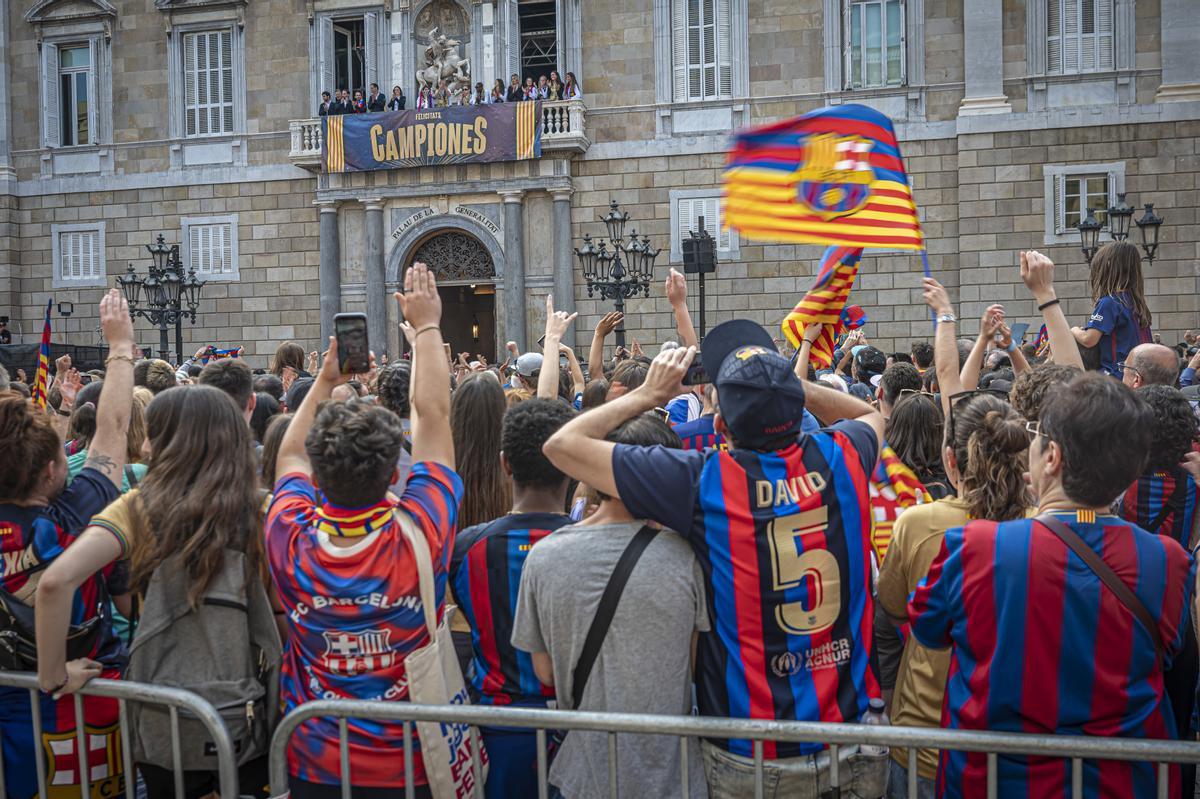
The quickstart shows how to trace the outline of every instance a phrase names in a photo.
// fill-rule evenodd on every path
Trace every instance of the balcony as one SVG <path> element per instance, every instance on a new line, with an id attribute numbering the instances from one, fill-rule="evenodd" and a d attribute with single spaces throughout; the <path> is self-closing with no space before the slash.
<path id="1" fill-rule="evenodd" d="M 541 145 L 543 154 L 554 152 L 573 153 L 584 153 L 590 145 L 585 128 L 585 106 L 581 100 L 543 102 L 542 109 L 542 127 Z M 292 164 L 314 172 L 320 171 L 322 144 L 322 129 L 320 118 L 290 121 L 291 144 L 289 158 Z"/>

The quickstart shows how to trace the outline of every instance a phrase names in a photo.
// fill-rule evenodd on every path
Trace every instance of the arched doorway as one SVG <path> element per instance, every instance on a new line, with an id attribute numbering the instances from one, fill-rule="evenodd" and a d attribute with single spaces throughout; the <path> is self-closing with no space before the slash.
<path id="1" fill-rule="evenodd" d="M 445 229 L 432 231 L 414 246 L 406 268 L 414 262 L 423 262 L 433 270 L 437 277 L 443 304 L 442 330 L 445 341 L 450 344 L 454 353 L 469 352 L 473 358 L 481 354 L 490 363 L 497 363 L 495 265 L 492 257 L 485 246 L 473 235 L 457 229 Z"/>

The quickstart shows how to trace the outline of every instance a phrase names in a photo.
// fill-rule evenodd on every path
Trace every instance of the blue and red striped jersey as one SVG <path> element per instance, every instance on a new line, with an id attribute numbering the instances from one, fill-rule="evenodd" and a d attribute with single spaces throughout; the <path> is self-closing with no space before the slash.
<path id="1" fill-rule="evenodd" d="M 309 700 L 342 698 L 399 701 L 408 699 L 407 654 L 429 642 L 413 553 L 395 521 L 389 519 L 345 548 L 332 546 L 328 533 L 317 527 L 321 517 L 317 490 L 304 473 L 292 473 L 278 480 L 266 520 L 266 549 L 272 577 L 287 615 L 290 634 L 284 651 L 281 694 L 286 712 Z M 436 463 L 422 462 L 413 465 L 397 509 L 409 514 L 424 534 L 431 550 L 438 607 L 442 609 L 462 484 L 456 472 Z M 402 723 L 352 718 L 348 723 L 350 761 L 355 786 L 395 787 L 404 785 L 403 757 L 392 757 L 403 735 Z M 288 752 L 289 774 L 315 784 L 339 783 L 339 735 L 337 721 L 327 717 L 302 723 Z M 422 758 L 414 757 L 414 782 L 426 783 Z M 414 752 L 420 749 L 414 733 Z"/>
<path id="2" fill-rule="evenodd" d="M 530 654 L 513 648 L 511 641 L 519 588 L 525 562 L 532 547 L 555 530 L 572 523 L 569 515 L 553 513 L 524 513 L 509 515 L 462 531 L 456 538 L 450 569 L 451 588 L 455 601 L 471 628 L 473 671 L 470 681 L 472 701 L 482 704 L 520 704 L 545 706 L 555 695 L 554 688 L 543 685 L 536 676 Z"/>
<path id="3" fill-rule="evenodd" d="M 678 423 L 673 426 L 673 430 L 679 437 L 685 450 L 703 451 L 709 449 L 725 449 L 725 443 L 724 436 L 716 432 L 714 426 L 714 420 L 715 416 L 710 414 L 701 416 L 689 422 Z"/>
<path id="4" fill-rule="evenodd" d="M 696 672 L 701 714 L 722 717 L 841 722 L 856 722 L 880 690 L 870 666 L 873 610 L 868 482 L 878 453 L 878 441 L 871 427 L 861 422 L 846 420 L 777 452 L 742 450 L 700 452 L 617 445 L 612 464 L 619 495 L 635 518 L 654 520 L 682 534 L 691 543 L 705 575 L 713 632 L 700 637 Z M 763 753 L 770 760 L 821 751 L 824 745 L 764 742 Z M 735 754 L 752 755 L 749 740 L 715 741 Z"/>
<path id="5" fill-rule="evenodd" d="M 1168 471 L 1142 475 L 1126 492 L 1122 500 L 1120 514 L 1123 519 L 1151 532 L 1170 537 L 1179 542 L 1183 548 L 1190 551 L 1192 534 L 1195 527 L 1197 506 L 1200 499 L 1200 488 L 1192 476 L 1182 468 L 1176 467 Z"/>
<path id="6" fill-rule="evenodd" d="M 943 707 L 943 726 L 955 729 L 1167 739 L 1176 737 L 1175 724 L 1150 633 L 1067 545 L 1034 518 L 1005 522 L 978 521 L 946 532 L 940 553 L 909 601 L 911 632 L 928 648 L 954 647 Z M 1165 650 L 1164 669 L 1180 650 L 1194 590 L 1195 564 L 1175 541 L 1151 534 L 1116 517 L 1079 511 L 1058 514 L 1136 594 L 1157 621 Z M 1071 788 L 1071 761 L 1000 755 L 998 764 L 999 796 L 1068 796 Z M 1150 796 L 1155 792 L 1155 767 L 1149 763 L 1085 760 L 1083 766 L 1084 797 Z M 938 796 L 973 797 L 986 794 L 986 754 L 942 751 L 939 767 Z M 1172 796 L 1178 791 L 1179 769 L 1171 768 Z"/>

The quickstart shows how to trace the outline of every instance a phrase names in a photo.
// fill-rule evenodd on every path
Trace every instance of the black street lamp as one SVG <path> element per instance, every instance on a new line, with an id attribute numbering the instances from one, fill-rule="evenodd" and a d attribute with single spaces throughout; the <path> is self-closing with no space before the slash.
<path id="1" fill-rule="evenodd" d="M 1081 238 L 1081 248 L 1089 266 L 1098 248 L 1099 235 L 1103 224 L 1096 219 L 1092 208 L 1088 208 L 1085 218 L 1077 225 Z"/>
<path id="2" fill-rule="evenodd" d="M 599 219 L 606 225 L 608 243 L 601 239 L 594 244 L 590 235 L 584 234 L 582 247 L 574 249 L 586 281 L 589 298 L 599 294 L 602 299 L 613 300 L 616 312 L 624 313 L 625 301 L 641 293 L 649 298 L 649 286 L 653 276 L 654 262 L 662 249 L 652 249 L 648 236 L 637 237 L 636 229 L 632 231 L 625 243 L 624 227 L 630 219 L 628 212 L 622 212 L 616 201 L 610 201 L 610 212 Z M 625 346 L 624 324 L 616 329 L 617 346 Z"/>
<path id="3" fill-rule="evenodd" d="M 206 282 L 197 278 L 194 271 L 189 269 L 185 277 L 182 267 L 178 245 L 168 245 L 160 233 L 155 243 L 146 246 L 151 258 L 151 264 L 146 277 L 138 277 L 131 262 L 125 274 L 115 280 L 129 304 L 131 316 L 141 316 L 160 329 L 159 357 L 169 361 L 168 327 L 174 324 L 175 334 L 176 363 L 183 362 L 182 321 L 185 317 L 195 325 L 202 288 Z"/>
<path id="4" fill-rule="evenodd" d="M 1129 224 L 1135 210 L 1125 202 L 1126 193 L 1118 193 L 1118 205 L 1110 207 L 1107 212 L 1110 236 L 1115 241 L 1125 241 L 1129 234 Z"/>
<path id="5" fill-rule="evenodd" d="M 1159 242 L 1159 229 L 1164 222 L 1164 218 L 1155 214 L 1152 202 L 1144 205 L 1145 213 L 1141 219 L 1134 220 L 1140 232 L 1142 248 L 1147 258 L 1152 266 Z"/>

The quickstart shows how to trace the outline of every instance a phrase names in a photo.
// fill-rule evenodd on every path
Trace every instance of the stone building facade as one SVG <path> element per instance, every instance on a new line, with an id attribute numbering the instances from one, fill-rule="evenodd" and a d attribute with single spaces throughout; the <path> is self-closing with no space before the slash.
<path id="1" fill-rule="evenodd" d="M 1200 220 L 1200 22 L 1191 0 L 551 0 L 27 0 L 6 4 L 0 25 L 0 308 L 18 342 L 36 342 L 47 298 L 74 303 L 74 315 L 54 320 L 56 341 L 98 343 L 96 300 L 129 263 L 144 272 L 148 245 L 161 232 L 207 280 L 196 325 L 184 325 L 185 352 L 201 344 L 244 345 L 253 366 L 264 366 L 280 341 L 293 340 L 315 349 L 338 310 L 367 310 L 375 349 L 399 347 L 391 292 L 413 258 L 426 258 L 444 277 L 448 326 L 455 349 L 495 354 L 509 338 L 531 347 L 540 335 L 547 294 L 580 312 L 576 342 L 583 347 L 609 303 L 589 295 L 572 252 L 585 234 L 604 235 L 598 219 L 614 200 L 631 215 L 630 225 L 660 248 L 651 295 L 628 302 L 627 334 L 646 345 L 675 337 L 661 282 L 669 266 L 680 266 L 680 238 L 703 215 L 710 230 L 719 218 L 720 175 L 731 130 L 853 101 L 877 107 L 895 120 L 926 235 L 932 268 L 959 299 L 961 316 L 976 317 L 990 302 L 1005 302 L 1011 319 L 1033 321 L 1035 309 L 1018 283 L 1016 251 L 1042 248 L 1059 264 L 1060 295 L 1072 322 L 1083 323 L 1092 303 L 1075 225 L 1083 208 L 1108 208 L 1123 192 L 1132 206 L 1151 202 L 1167 221 L 1146 283 L 1157 329 L 1171 342 L 1198 320 L 1196 226 Z M 321 90 L 372 82 L 415 93 L 414 73 L 433 28 L 455 35 L 477 81 L 569 70 L 581 78 L 583 100 L 546 106 L 541 159 L 327 175 L 319 172 L 320 132 L 313 119 Z M 820 248 L 749 241 L 726 232 L 719 235 L 719 273 L 707 282 L 707 324 L 739 315 L 775 327 L 811 282 Z M 853 297 L 870 315 L 869 335 L 887 350 L 932 333 L 919 291 L 920 257 L 909 253 L 867 252 Z M 139 319 L 142 344 L 154 346 L 158 335 Z"/>

